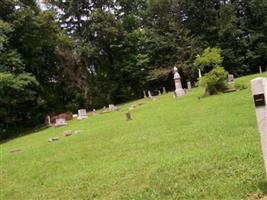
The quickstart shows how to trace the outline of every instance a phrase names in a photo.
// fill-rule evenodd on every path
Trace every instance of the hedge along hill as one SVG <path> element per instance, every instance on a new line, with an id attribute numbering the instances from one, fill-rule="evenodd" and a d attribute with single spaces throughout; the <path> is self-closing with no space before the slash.
<path id="1" fill-rule="evenodd" d="M 82 121 L 72 120 L 67 127 L 51 128 L 1 144 L 1 159 L 0 166 L 1 172 L 0 191 L 1 199 L 232 199 L 257 198 L 261 196 L 266 189 L 264 169 L 253 104 L 249 88 L 233 93 L 223 94 L 200 99 L 197 98 L 205 92 L 202 88 L 198 88 L 179 99 L 173 99 L 172 93 L 158 97 L 156 101 L 144 100 L 144 99 L 123 105 L 120 111 L 96 116 Z M 125 113 L 131 105 L 136 105 L 142 102 L 146 103 L 132 111 L 132 121 L 126 122 Z M 259 75 L 254 75 L 238 79 L 237 83 L 249 86 L 249 80 Z M 82 130 L 81 134 L 76 134 L 69 137 L 63 137 L 64 130 Z M 51 143 L 46 142 L 51 137 L 60 137 L 59 141 Z M 267 77 L 267 73 L 260 75 Z"/>

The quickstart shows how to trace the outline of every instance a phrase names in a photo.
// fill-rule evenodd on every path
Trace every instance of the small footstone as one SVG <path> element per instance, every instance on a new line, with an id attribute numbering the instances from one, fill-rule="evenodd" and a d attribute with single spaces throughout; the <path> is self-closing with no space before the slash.
<path id="1" fill-rule="evenodd" d="M 53 138 L 49 138 L 48 141 L 49 142 L 53 142 L 59 140 L 59 137 L 51 137 Z"/>

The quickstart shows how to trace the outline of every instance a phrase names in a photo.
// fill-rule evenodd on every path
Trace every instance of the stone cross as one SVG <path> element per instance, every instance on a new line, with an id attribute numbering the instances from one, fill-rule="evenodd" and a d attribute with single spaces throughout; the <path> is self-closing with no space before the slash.
<path id="1" fill-rule="evenodd" d="M 178 72 L 178 71 L 177 67 L 174 67 L 174 74 L 175 90 L 175 94 L 177 97 L 184 96 L 185 94 L 184 90 L 183 90 L 181 82 L 181 78 Z"/>

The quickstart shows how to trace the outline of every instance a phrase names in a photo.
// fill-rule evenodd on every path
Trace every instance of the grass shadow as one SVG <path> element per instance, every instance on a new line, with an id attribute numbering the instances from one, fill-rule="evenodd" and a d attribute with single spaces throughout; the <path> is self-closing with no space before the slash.
<path id="1" fill-rule="evenodd" d="M 35 134 L 37 132 L 42 131 L 50 127 L 51 126 L 44 125 L 40 125 L 42 126 L 39 126 L 29 129 L 22 131 L 20 134 L 16 135 L 16 133 L 11 134 L 11 136 L 6 138 L 4 138 L 0 140 L 0 144 L 3 144 L 15 139 L 23 137 L 31 134 Z"/>

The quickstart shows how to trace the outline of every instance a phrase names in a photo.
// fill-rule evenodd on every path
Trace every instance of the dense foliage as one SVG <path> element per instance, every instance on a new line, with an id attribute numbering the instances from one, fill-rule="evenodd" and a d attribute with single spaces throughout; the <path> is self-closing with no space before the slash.
<path id="1" fill-rule="evenodd" d="M 202 60 L 202 64 L 195 62 L 196 56 L 202 53 L 205 48 L 212 47 L 220 48 L 223 59 L 220 64 L 226 70 L 236 76 L 257 72 L 260 64 L 264 69 L 267 58 L 267 0 L 261 0 L 145 0 L 80 0 L 74 1 L 64 0 L 46 0 L 44 10 L 33 0 L 1 0 L 0 5 L 0 96 L 0 126 L 2 131 L 17 130 L 21 127 L 30 127 L 42 123 L 46 114 L 67 111 L 75 111 L 79 108 L 84 107 L 88 109 L 98 108 L 111 103 L 119 103 L 141 97 L 144 89 L 156 90 L 164 86 L 169 90 L 173 89 L 172 74 L 171 70 L 174 65 L 178 66 L 184 82 L 197 80 L 197 68 L 202 68 L 204 73 L 211 70 L 209 64 Z M 212 56 L 213 52 L 210 48 L 206 54 Z"/>

